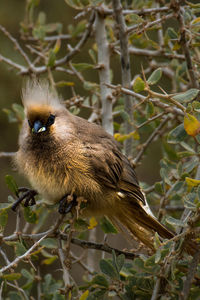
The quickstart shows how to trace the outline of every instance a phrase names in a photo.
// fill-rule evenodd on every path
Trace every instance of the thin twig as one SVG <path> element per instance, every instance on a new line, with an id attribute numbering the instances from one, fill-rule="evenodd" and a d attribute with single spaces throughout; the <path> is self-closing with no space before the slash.
<path id="1" fill-rule="evenodd" d="M 82 268 L 90 274 L 92 275 L 94 274 L 94 270 L 89 267 L 88 265 L 83 262 L 82 255 L 80 256 L 82 257 L 77 257 L 74 253 L 70 252 L 71 257 L 76 260 L 75 261 L 75 262 L 72 263 L 76 263 L 81 264 L 79 265 L 83 267 Z"/>
<path id="2" fill-rule="evenodd" d="M 0 158 L 3 157 L 12 157 L 17 153 L 15 152 L 0 152 Z"/>
<path id="3" fill-rule="evenodd" d="M 21 55 L 24 59 L 26 63 L 27 63 L 29 68 L 32 69 L 32 64 L 29 58 L 20 45 L 16 39 L 1 25 L 0 26 L 0 31 L 2 31 L 9 39 L 14 45 L 16 49 Z"/>
<path id="4" fill-rule="evenodd" d="M 140 49 L 133 46 L 130 46 L 129 49 L 129 53 L 132 54 L 140 56 L 157 57 L 165 57 L 171 59 L 176 59 L 174 58 L 181 60 L 185 60 L 185 56 L 181 54 L 171 53 L 167 53 L 162 50 L 163 49 L 156 50 Z"/>
<path id="5" fill-rule="evenodd" d="M 35 243 L 31 248 L 22 255 L 17 257 L 17 258 L 6 266 L 4 266 L 4 267 L 0 269 L 0 273 L 2 273 L 9 269 L 13 267 L 16 267 L 19 262 L 24 259 L 28 257 L 31 253 L 41 242 L 41 241 L 47 237 L 47 235 L 45 235 L 36 242 Z"/>
<path id="6" fill-rule="evenodd" d="M 177 115 L 184 116 L 184 112 L 180 109 L 176 107 L 171 106 L 167 104 L 163 103 L 160 101 L 156 99 L 149 98 L 149 100 L 157 106 L 163 109 L 167 112 L 170 112 Z M 133 96 L 141 101 L 145 100 L 146 98 L 146 97 L 131 90 L 126 88 L 124 88 L 119 85 L 115 86 L 117 85 L 110 84 L 109 87 L 113 89 L 118 93 L 123 92 L 121 93 L 128 94 L 129 94 Z M 168 98 L 164 95 L 162 94 L 158 94 L 165 97 L 166 98 Z"/>
<path id="7" fill-rule="evenodd" d="M 164 6 L 164 7 L 155 8 L 133 9 L 123 9 L 122 13 L 123 15 L 132 14 L 136 14 L 141 16 L 149 14 L 155 14 L 159 12 L 164 12 L 169 11 L 170 8 L 168 6 Z M 97 10 L 101 13 L 105 15 L 111 15 L 113 14 L 113 10 L 111 9 L 99 7 L 98 6 L 94 9 Z"/>
<path id="8" fill-rule="evenodd" d="M 66 258 L 64 254 L 64 252 L 62 248 L 62 241 L 59 237 L 58 240 L 58 253 L 62 267 L 63 273 L 63 279 L 66 292 L 70 285 L 70 283 L 69 270 L 67 266 L 66 265 L 66 261 L 65 263 Z"/>
<path id="9" fill-rule="evenodd" d="M 157 294 L 159 294 L 160 286 L 161 279 L 159 278 L 157 278 L 156 281 L 153 291 L 152 295 L 151 300 L 157 300 L 159 295 Z"/>
<path id="10" fill-rule="evenodd" d="M 2 281 L 1 283 L 0 290 L 0 300 L 3 300 L 2 295 L 4 284 L 6 282 Z"/>
<path id="11" fill-rule="evenodd" d="M 148 119 L 148 120 L 137 126 L 135 127 L 138 129 L 139 129 L 144 126 L 157 119 L 163 117 L 163 116 L 165 113 L 166 112 L 161 112 L 163 113 L 158 114 L 153 117 Z"/>
<path id="12" fill-rule="evenodd" d="M 163 22 L 164 21 L 173 17 L 174 17 L 174 14 L 172 13 L 168 15 L 165 15 L 159 19 L 154 20 L 156 21 L 149 22 L 146 24 L 138 24 L 131 26 L 127 28 L 127 32 L 129 33 L 135 30 L 136 31 L 138 35 L 144 32 L 148 29 L 158 24 Z M 142 27 L 141 29 L 139 28 Z"/>
<path id="13" fill-rule="evenodd" d="M 11 283 L 8 281 L 7 280 L 6 285 L 7 285 L 13 288 L 17 289 L 18 293 L 20 293 L 23 298 L 27 300 L 31 299 L 26 295 L 26 294 L 24 290 L 17 285 L 15 285 Z"/>
<path id="14" fill-rule="evenodd" d="M 136 157 L 133 161 L 133 164 L 135 165 L 139 164 L 138 163 L 141 159 L 146 149 L 157 135 L 159 134 L 159 132 L 164 126 L 168 121 L 171 118 L 168 116 L 163 119 L 163 120 L 159 125 L 153 132 L 149 137 L 145 143 L 143 144 L 142 148 L 139 152 Z"/>

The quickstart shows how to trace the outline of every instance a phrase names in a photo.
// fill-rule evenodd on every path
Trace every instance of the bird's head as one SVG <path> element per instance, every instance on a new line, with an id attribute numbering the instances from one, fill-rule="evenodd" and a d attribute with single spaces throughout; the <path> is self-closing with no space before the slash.
<path id="1" fill-rule="evenodd" d="M 25 122 L 28 122 L 31 134 L 36 135 L 44 135 L 52 131 L 58 114 L 65 109 L 61 103 L 58 97 L 55 93 L 51 91 L 47 82 L 33 82 L 27 82 L 25 89 L 23 91 L 23 102 L 25 110 L 26 120 Z"/>
<path id="2" fill-rule="evenodd" d="M 40 134 L 45 132 L 49 132 L 52 128 L 52 126 L 55 122 L 56 114 L 53 114 L 49 108 L 50 107 L 41 106 L 43 107 L 37 106 L 39 107 L 32 107 L 28 112 L 27 116 L 28 122 L 30 129 L 33 134 Z"/>

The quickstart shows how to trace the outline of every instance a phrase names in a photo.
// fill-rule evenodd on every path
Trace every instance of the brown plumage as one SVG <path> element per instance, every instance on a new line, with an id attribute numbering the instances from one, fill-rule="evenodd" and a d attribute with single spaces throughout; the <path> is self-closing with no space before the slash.
<path id="1" fill-rule="evenodd" d="M 86 215 L 106 215 L 115 223 L 120 222 L 137 238 L 150 248 L 153 249 L 153 237 L 156 231 L 162 238 L 172 238 L 173 234 L 155 219 L 148 206 L 144 195 L 141 190 L 134 170 L 126 157 L 121 153 L 117 144 L 113 137 L 107 133 L 103 128 L 71 114 L 61 103 L 57 96 L 50 92 L 47 84 L 41 83 L 29 83 L 23 93 L 23 100 L 26 117 L 21 132 L 19 140 L 19 149 L 15 160 L 19 170 L 27 177 L 35 190 L 42 195 L 44 201 L 50 204 L 57 204 L 65 195 L 73 194 L 78 197 L 83 196 L 87 201 Z"/>

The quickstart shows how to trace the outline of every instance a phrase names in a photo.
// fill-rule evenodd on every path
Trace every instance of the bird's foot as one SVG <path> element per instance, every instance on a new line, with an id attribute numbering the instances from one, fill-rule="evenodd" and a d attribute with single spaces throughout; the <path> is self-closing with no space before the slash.
<path id="1" fill-rule="evenodd" d="M 12 210 L 15 211 L 16 211 L 17 206 L 24 200 L 25 200 L 24 206 L 26 207 L 29 206 L 35 205 L 36 201 L 35 200 L 35 195 L 39 194 L 34 190 L 33 190 L 26 188 L 22 187 L 24 188 L 20 188 L 19 187 L 18 192 L 23 194 L 16 200 L 12 206 Z"/>
<path id="2" fill-rule="evenodd" d="M 73 194 L 74 195 L 66 195 L 60 200 L 59 205 L 58 212 L 61 214 L 65 214 L 69 213 L 72 209 L 74 207 L 77 205 L 77 196 Z"/>

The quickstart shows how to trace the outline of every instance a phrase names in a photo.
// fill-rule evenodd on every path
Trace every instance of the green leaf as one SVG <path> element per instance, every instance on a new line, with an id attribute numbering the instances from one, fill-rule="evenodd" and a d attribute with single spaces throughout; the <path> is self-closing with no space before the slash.
<path id="1" fill-rule="evenodd" d="M 163 141 L 163 142 L 162 144 L 165 151 L 170 160 L 177 160 L 178 158 L 177 152 L 167 143 Z"/>
<path id="2" fill-rule="evenodd" d="M 5 227 L 7 223 L 8 217 L 7 209 L 6 211 L 5 209 L 1 211 L 0 214 L 0 225 L 1 227 Z"/>
<path id="3" fill-rule="evenodd" d="M 86 300 L 87 299 L 89 294 L 89 290 L 87 290 L 80 296 L 79 300 Z"/>
<path id="4" fill-rule="evenodd" d="M 130 116 L 129 115 L 126 111 L 122 110 L 120 111 L 120 115 L 124 121 L 129 121 L 130 120 Z"/>
<path id="5" fill-rule="evenodd" d="M 104 232 L 104 233 L 108 234 L 106 233 L 111 233 L 115 234 L 119 232 L 117 230 L 114 226 L 106 217 L 103 217 L 102 219 L 101 217 L 100 224 L 101 227 Z"/>
<path id="6" fill-rule="evenodd" d="M 177 34 L 173 28 L 169 27 L 167 30 L 167 33 L 171 40 L 172 39 L 178 39 L 178 35 Z"/>
<path id="7" fill-rule="evenodd" d="M 34 38 L 41 40 L 45 40 L 44 39 L 46 35 L 45 26 L 41 25 L 40 26 L 34 27 L 32 33 Z"/>
<path id="8" fill-rule="evenodd" d="M 5 178 L 6 184 L 7 184 L 9 189 L 16 195 L 18 195 L 18 187 L 14 179 L 11 175 L 6 175 Z"/>
<path id="9" fill-rule="evenodd" d="M 3 279 L 12 281 L 13 280 L 18 280 L 21 276 L 21 274 L 19 273 L 13 273 L 9 274 L 6 274 L 1 276 L 2 279 L 3 277 Z"/>
<path id="10" fill-rule="evenodd" d="M 23 276 L 29 280 L 34 280 L 34 278 L 33 274 L 28 271 L 25 269 L 21 269 L 21 273 Z"/>
<path id="11" fill-rule="evenodd" d="M 156 264 L 159 263 L 159 262 L 161 258 L 161 250 L 162 249 L 158 248 L 155 254 L 155 262 Z"/>
<path id="12" fill-rule="evenodd" d="M 17 117 L 18 121 L 22 122 L 24 120 L 25 116 L 24 110 L 23 106 L 16 103 L 13 103 L 12 106 L 12 108 L 15 113 Z"/>
<path id="13" fill-rule="evenodd" d="M 58 248 L 56 240 L 52 238 L 47 238 L 43 240 L 40 244 L 41 246 L 45 246 L 47 248 L 52 249 L 56 249 Z"/>
<path id="14" fill-rule="evenodd" d="M 160 241 L 158 233 L 156 231 L 154 238 L 154 245 L 155 249 L 158 249 L 161 245 L 161 241 Z"/>
<path id="15" fill-rule="evenodd" d="M 53 256 L 43 260 L 42 263 L 43 264 L 47 265 L 51 265 L 58 257 L 56 254 L 55 256 Z"/>
<path id="16" fill-rule="evenodd" d="M 86 27 L 86 20 L 84 20 L 80 21 L 75 27 L 73 26 L 71 26 L 71 31 L 70 29 L 72 37 L 76 37 L 84 31 Z M 70 24 L 68 27 L 69 30 L 70 26 Z"/>
<path id="17" fill-rule="evenodd" d="M 49 54 L 47 66 L 49 67 L 53 67 L 55 63 L 56 57 L 56 55 L 54 51 L 52 50 L 54 49 L 50 49 Z"/>
<path id="18" fill-rule="evenodd" d="M 7 203 L 0 203 L 0 210 L 4 210 L 5 208 L 5 210 L 10 208 L 12 205 L 13 204 L 9 203 L 5 202 Z M 8 195 L 8 197 L 9 197 L 9 196 Z"/>
<path id="19" fill-rule="evenodd" d="M 183 93 L 180 93 L 172 97 L 172 99 L 173 99 L 180 102 L 186 102 L 184 103 L 192 101 L 199 93 L 200 90 L 198 89 L 190 89 L 185 92 Z"/>
<path id="20" fill-rule="evenodd" d="M 184 124 L 181 124 L 179 125 L 171 131 L 170 132 L 168 135 L 167 142 L 173 144 L 179 143 L 183 141 L 187 136 L 187 134 L 184 128 Z"/>
<path id="21" fill-rule="evenodd" d="M 148 102 L 146 105 L 146 109 L 145 107 L 146 113 L 146 117 L 148 118 L 153 116 L 154 112 L 154 104 L 152 102 Z"/>
<path id="22" fill-rule="evenodd" d="M 160 194 L 162 195 L 164 192 L 163 187 L 161 183 L 162 182 L 156 182 L 154 186 L 155 187 L 155 191 Z"/>
<path id="23" fill-rule="evenodd" d="M 29 207 L 24 207 L 24 216 L 25 220 L 29 223 L 34 224 L 36 223 L 38 219 L 36 213 L 30 208 L 32 207 L 27 206 Z"/>
<path id="24" fill-rule="evenodd" d="M 80 72 L 84 70 L 91 69 L 95 68 L 94 67 L 94 65 L 86 63 L 74 63 L 72 64 L 75 69 Z"/>
<path id="25" fill-rule="evenodd" d="M 193 211 L 197 211 L 195 210 L 197 209 L 195 204 L 192 202 L 186 199 L 184 202 L 184 207 Z"/>
<path id="26" fill-rule="evenodd" d="M 101 261 L 100 259 L 100 268 L 102 272 L 108 276 L 113 279 L 117 279 L 118 277 L 118 275 L 115 269 L 111 263 L 112 262 L 107 261 L 109 260 L 102 259 Z"/>
<path id="27" fill-rule="evenodd" d="M 102 275 L 97 275 L 93 278 L 91 283 L 97 285 L 102 286 L 106 288 L 110 287 L 109 286 L 109 284 L 106 278 Z"/>
<path id="28" fill-rule="evenodd" d="M 186 224 L 182 221 L 174 218 L 170 216 L 167 216 L 166 218 L 166 222 L 171 225 L 176 226 L 185 227 L 188 225 Z"/>
<path id="29" fill-rule="evenodd" d="M 12 292 L 14 291 L 8 293 L 9 298 L 7 299 L 12 300 L 22 300 L 22 299 L 18 292 Z"/>
<path id="30" fill-rule="evenodd" d="M 82 232 L 80 231 L 85 231 L 87 230 L 89 225 L 88 222 L 87 222 L 84 220 L 80 218 L 78 218 L 75 222 L 75 226 L 74 224 L 76 231 Z"/>
<path id="31" fill-rule="evenodd" d="M 155 70 L 150 76 L 147 81 L 147 82 L 149 85 L 153 85 L 159 81 L 162 75 L 162 68 L 159 68 Z"/>
<path id="32" fill-rule="evenodd" d="M 15 254 L 18 256 L 20 256 L 24 254 L 27 250 L 25 246 L 20 242 L 16 242 L 15 247 Z"/>
<path id="33" fill-rule="evenodd" d="M 137 93 L 138 93 L 144 90 L 145 86 L 145 84 L 143 80 L 139 77 L 137 77 L 134 82 L 133 86 L 133 90 Z"/>
<path id="34" fill-rule="evenodd" d="M 93 49 L 89 49 L 89 51 L 88 51 L 91 58 L 94 64 L 97 64 L 97 57 L 96 53 Z"/>
<path id="35" fill-rule="evenodd" d="M 16 123 L 17 121 L 16 115 L 13 111 L 9 109 L 3 108 L 2 110 L 5 114 L 6 112 L 6 114 L 8 118 L 9 123 Z"/>
<path id="36" fill-rule="evenodd" d="M 85 90 L 97 90 L 95 89 L 99 88 L 97 84 L 93 82 L 85 81 L 84 80 L 83 86 Z"/>
<path id="37" fill-rule="evenodd" d="M 125 258 L 124 254 L 121 254 L 117 256 L 117 262 L 119 273 L 124 265 L 125 259 Z"/>

